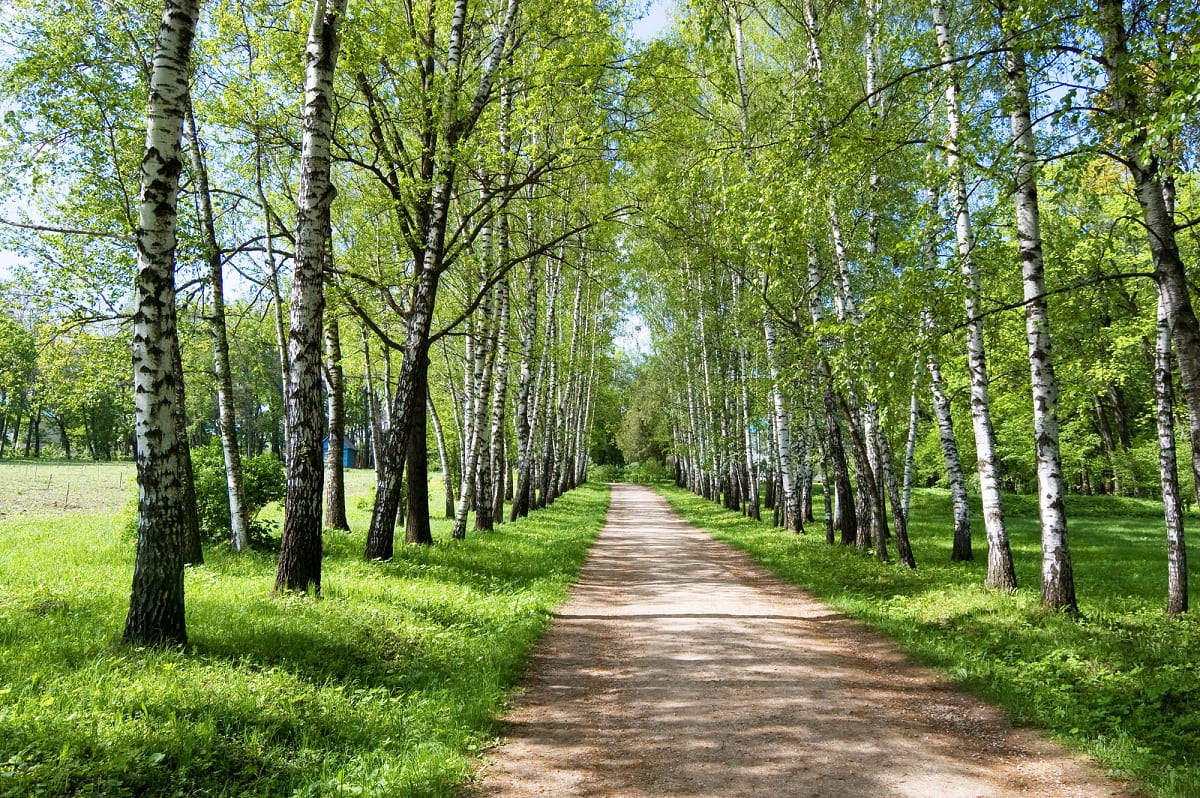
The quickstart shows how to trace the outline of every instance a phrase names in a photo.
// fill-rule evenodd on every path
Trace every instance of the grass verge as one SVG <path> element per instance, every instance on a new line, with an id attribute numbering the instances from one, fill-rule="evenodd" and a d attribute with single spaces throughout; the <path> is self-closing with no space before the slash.
<path id="1" fill-rule="evenodd" d="M 234 556 L 218 547 L 206 551 L 207 565 L 188 570 L 186 590 L 190 644 L 186 650 L 132 650 L 118 642 L 128 602 L 134 544 L 117 512 L 17 516 L 0 522 L 0 786 L 0 795 L 328 796 L 451 795 L 495 733 L 494 723 L 534 644 L 565 594 L 604 519 L 608 488 L 590 484 L 560 498 L 551 508 L 493 532 L 428 547 L 400 547 L 391 563 L 363 562 L 365 514 L 351 499 L 353 534 L 325 532 L 324 599 L 271 597 L 275 558 L 255 552 Z M 434 536 L 448 538 L 449 522 L 437 522 Z"/>
<path id="2" fill-rule="evenodd" d="M 848 548 L 826 546 L 820 519 L 806 536 L 791 535 L 733 513 L 671 485 L 658 488 L 681 515 L 718 538 L 733 544 L 781 577 L 891 637 L 916 658 L 940 669 L 971 691 L 1003 707 L 1016 723 L 1038 726 L 1089 754 L 1114 773 L 1141 782 L 1152 796 L 1187 798 L 1200 794 L 1200 621 L 1194 615 L 1173 621 L 1164 616 L 1166 572 L 1161 504 L 1109 497 L 1070 497 L 1068 508 L 1076 582 L 1083 617 L 1077 620 L 1044 611 L 1039 607 L 1040 551 L 1036 506 L 1031 497 L 1005 496 L 1005 507 L 1021 589 L 1010 595 L 985 590 L 986 560 L 978 505 L 972 521 L 976 536 L 976 561 L 964 564 L 950 564 L 951 508 L 946 491 L 918 491 L 914 496 L 909 529 L 920 570 L 879 563 Z M 1200 586 L 1200 573 L 1193 567 L 1189 584 Z"/>

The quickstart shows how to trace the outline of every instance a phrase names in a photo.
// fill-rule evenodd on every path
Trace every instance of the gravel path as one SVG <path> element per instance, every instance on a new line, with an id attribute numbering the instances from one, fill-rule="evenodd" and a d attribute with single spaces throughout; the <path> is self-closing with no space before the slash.
<path id="1" fill-rule="evenodd" d="M 1096 768 L 1028 731 L 1013 729 L 997 710 L 959 691 L 940 675 L 911 663 L 890 643 L 765 572 L 743 555 L 682 521 L 652 490 L 615 484 L 607 522 L 584 567 L 582 577 L 536 653 L 523 693 L 505 719 L 506 743 L 493 750 L 474 790 L 480 796 L 966 796 L 1043 796 L 1088 798 L 1128 794 Z"/>

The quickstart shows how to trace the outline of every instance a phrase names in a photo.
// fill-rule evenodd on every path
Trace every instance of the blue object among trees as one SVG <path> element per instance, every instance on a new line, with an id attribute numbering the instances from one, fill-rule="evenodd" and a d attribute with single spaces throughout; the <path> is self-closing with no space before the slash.
<path id="1" fill-rule="evenodd" d="M 343 467 L 348 468 L 354 468 L 355 466 L 358 449 L 349 440 L 345 439 L 343 441 L 342 459 Z M 327 436 L 323 441 L 323 447 L 322 451 L 323 457 L 327 457 L 329 446 L 329 439 Z"/>

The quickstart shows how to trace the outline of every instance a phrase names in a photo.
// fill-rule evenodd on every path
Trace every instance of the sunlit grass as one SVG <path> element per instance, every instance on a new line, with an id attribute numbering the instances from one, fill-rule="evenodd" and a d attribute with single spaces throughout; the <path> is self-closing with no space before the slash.
<path id="1" fill-rule="evenodd" d="M 1154 502 L 1106 497 L 1069 497 L 1068 506 L 1072 551 L 1082 619 L 1043 612 L 1039 605 L 1040 551 L 1036 506 L 1031 497 L 1004 497 L 1020 587 L 1014 595 L 985 590 L 986 548 L 978 505 L 973 519 L 975 563 L 951 564 L 950 504 L 945 491 L 917 491 L 909 525 L 919 570 L 877 562 L 848 548 L 826 546 L 820 520 L 802 537 L 775 530 L 672 487 L 664 487 L 667 499 L 688 519 L 749 553 L 776 573 L 892 637 L 917 658 L 938 667 L 972 691 L 1003 706 L 1015 722 L 1039 726 L 1087 752 L 1115 772 L 1141 781 L 1154 796 L 1200 796 L 1200 620 L 1193 616 L 1173 621 L 1165 617 L 1166 563 L 1161 507 Z M 1200 568 L 1190 568 L 1193 607 L 1200 591 Z"/>
<path id="2" fill-rule="evenodd" d="M 120 635 L 128 601 L 134 543 L 118 511 L 15 517 L 0 524 L 0 795 L 373 795 L 451 795 L 495 733 L 494 723 L 535 642 L 573 579 L 603 519 L 608 494 L 605 486 L 585 485 L 529 519 L 449 543 L 449 522 L 435 520 L 435 546 L 399 548 L 391 563 L 366 563 L 362 558 L 369 507 L 357 502 L 372 478 L 370 472 L 351 472 L 349 508 L 354 533 L 326 532 L 322 599 L 273 597 L 274 556 L 256 552 L 234 555 L 218 545 L 206 550 L 206 565 L 187 572 L 187 617 L 190 642 L 186 650 L 140 650 L 121 646 Z M 437 516 L 442 507 L 440 494 L 430 497 Z"/>

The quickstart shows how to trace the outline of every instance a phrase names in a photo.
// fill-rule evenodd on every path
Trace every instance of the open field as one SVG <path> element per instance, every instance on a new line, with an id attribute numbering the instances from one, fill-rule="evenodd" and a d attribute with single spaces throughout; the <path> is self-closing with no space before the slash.
<path id="1" fill-rule="evenodd" d="M 849 548 L 826 546 L 820 518 L 803 537 L 790 535 L 744 518 L 674 487 L 659 488 L 688 520 L 746 551 L 777 574 L 892 637 L 919 659 L 938 667 L 972 691 L 1001 705 L 1015 722 L 1039 726 L 1072 745 L 1085 750 L 1119 775 L 1135 777 L 1155 796 L 1200 796 L 1200 620 L 1195 614 L 1173 621 L 1164 616 L 1166 581 L 1165 546 L 1161 506 L 1154 502 L 1110 497 L 1069 497 L 1067 510 L 1082 619 L 1044 613 L 1038 605 L 1040 549 L 1036 506 L 1031 496 L 1004 496 L 1020 588 L 1014 596 L 985 591 L 986 551 L 978 505 L 974 507 L 975 563 L 950 564 L 950 510 L 947 492 L 932 490 L 915 492 L 910 530 L 919 570 L 878 562 Z M 1193 559 L 1190 575 L 1192 607 L 1200 597 L 1200 570 Z"/>
<path id="2" fill-rule="evenodd" d="M 136 497 L 136 470 L 133 462 L 108 462 L 45 460 L 0 460 L 0 519 L 12 516 L 56 514 L 72 511 L 120 510 Z"/>
<path id="3" fill-rule="evenodd" d="M 235 556 L 219 545 L 206 550 L 206 565 L 187 572 L 189 645 L 186 650 L 134 650 L 119 644 L 132 572 L 134 541 L 124 522 L 133 489 L 102 504 L 97 491 L 92 509 L 53 513 L 53 504 L 0 520 L 0 789 L 0 795 L 122 796 L 127 795 L 451 795 L 495 733 L 493 723 L 533 644 L 564 594 L 603 520 L 608 490 L 586 485 L 522 522 L 450 544 L 448 521 L 435 521 L 436 546 L 400 548 L 389 564 L 362 561 L 370 471 L 350 472 L 348 506 L 353 533 L 325 533 L 324 598 L 273 597 L 274 556 L 254 551 Z M 89 468 L 100 486 L 119 484 L 124 466 L 55 466 L 54 482 Z M 33 474 L 27 464 L 2 463 L 0 482 L 6 488 Z M 440 515 L 441 497 L 435 474 L 430 497 Z"/>

